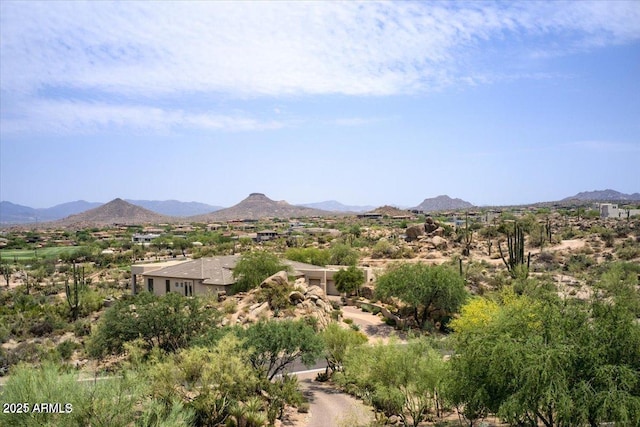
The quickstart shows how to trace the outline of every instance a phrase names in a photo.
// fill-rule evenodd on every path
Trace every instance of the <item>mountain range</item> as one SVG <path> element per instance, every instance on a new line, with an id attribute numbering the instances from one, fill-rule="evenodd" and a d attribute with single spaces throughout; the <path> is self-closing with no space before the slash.
<path id="1" fill-rule="evenodd" d="M 600 190 L 581 192 L 573 196 L 563 199 L 563 201 L 575 200 L 590 201 L 590 200 L 607 202 L 630 201 L 640 201 L 640 193 L 626 194 L 610 189 Z"/>
<path id="2" fill-rule="evenodd" d="M 345 205 L 337 201 L 333 200 L 319 202 L 313 203 L 301 204 L 300 206 L 328 211 L 337 212 L 365 212 L 370 211 L 376 208 L 375 206 L 371 206 Z"/>
<path id="3" fill-rule="evenodd" d="M 83 222 L 112 223 L 116 222 L 127 223 L 134 221 L 149 223 L 185 221 L 215 222 L 230 219 L 255 219 L 263 217 L 279 217 L 283 218 L 313 216 L 323 216 L 358 212 L 375 211 L 372 206 L 348 206 L 334 200 L 302 205 L 292 205 L 284 201 L 273 201 L 261 193 L 252 193 L 245 199 L 232 207 L 226 208 L 195 202 L 136 200 L 126 200 L 117 199 L 106 204 L 81 200 L 57 205 L 50 208 L 38 209 L 20 205 L 5 201 L 0 202 L 0 225 L 39 223 L 65 219 L 65 223 L 75 223 L 79 224 Z M 582 192 L 561 201 L 588 201 L 615 202 L 626 201 L 631 202 L 640 201 L 640 193 L 625 194 L 607 188 L 607 190 Z M 427 212 L 462 209 L 473 207 L 471 203 L 444 195 L 427 199 L 412 209 Z M 80 218 L 76 215 L 84 213 L 88 214 Z M 136 210 L 129 206 L 138 207 L 143 211 Z M 94 210 L 103 207 L 103 212 Z M 117 201 L 115 205 L 110 204 Z"/>
<path id="4" fill-rule="evenodd" d="M 236 219 L 256 219 L 268 217 L 286 218 L 299 217 L 328 216 L 334 215 L 337 213 L 324 210 L 316 209 L 303 206 L 292 205 L 284 201 L 275 201 L 270 199 L 265 195 L 261 193 L 251 193 L 249 196 L 234 206 L 216 211 L 208 214 L 191 217 L 189 219 L 196 222 L 211 222 Z"/>
<path id="5" fill-rule="evenodd" d="M 125 201 L 119 198 L 117 198 L 109 202 L 98 207 L 49 223 L 51 225 L 67 228 L 83 228 L 91 226 L 104 226 L 116 224 L 136 225 L 139 224 L 155 224 L 171 222 L 175 222 L 175 218 L 163 215 L 157 213 Z"/>

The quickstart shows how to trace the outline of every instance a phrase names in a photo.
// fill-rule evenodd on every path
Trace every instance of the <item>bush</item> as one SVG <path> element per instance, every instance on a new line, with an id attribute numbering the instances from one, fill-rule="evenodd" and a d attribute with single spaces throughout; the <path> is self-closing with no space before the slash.
<path id="1" fill-rule="evenodd" d="M 105 312 L 97 326 L 88 343 L 88 352 L 93 357 L 100 357 L 110 354 L 119 354 L 123 352 L 123 343 L 140 338 L 145 341 L 149 349 L 156 346 L 165 351 L 173 352 L 188 345 L 192 339 L 202 334 L 209 328 L 216 324 L 218 314 L 216 310 L 204 307 L 201 298 L 185 298 L 175 293 L 170 293 L 162 297 L 156 296 L 145 292 L 135 296 L 130 300 L 119 301 Z"/>

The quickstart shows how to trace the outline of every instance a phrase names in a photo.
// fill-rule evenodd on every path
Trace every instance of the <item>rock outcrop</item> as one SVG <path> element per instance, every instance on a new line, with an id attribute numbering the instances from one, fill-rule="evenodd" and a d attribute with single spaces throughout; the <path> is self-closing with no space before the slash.
<path id="1" fill-rule="evenodd" d="M 314 318 L 319 329 L 324 329 L 331 321 L 331 315 L 333 308 L 326 296 L 323 289 L 316 285 L 309 286 L 303 278 L 299 278 L 292 283 L 289 279 L 287 272 L 281 271 L 264 280 L 258 288 L 249 292 L 227 297 L 227 299 L 235 298 L 237 302 L 237 310 L 230 317 L 224 320 L 223 324 L 248 324 L 263 320 L 277 318 L 297 319 L 306 318 Z M 278 309 L 272 309 L 270 305 L 269 296 L 274 297 L 278 298 Z"/>

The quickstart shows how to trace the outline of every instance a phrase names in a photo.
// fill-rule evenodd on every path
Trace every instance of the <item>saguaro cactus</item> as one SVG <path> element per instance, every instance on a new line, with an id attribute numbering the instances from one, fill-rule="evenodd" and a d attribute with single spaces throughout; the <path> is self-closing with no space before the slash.
<path id="1" fill-rule="evenodd" d="M 514 278 L 521 276 L 527 277 L 528 275 L 530 263 L 531 253 L 529 252 L 526 258 L 526 268 L 525 266 L 524 245 L 525 241 L 523 229 L 515 222 L 513 234 L 507 231 L 507 243 L 509 259 L 507 260 L 504 255 L 500 243 L 498 246 L 500 255 L 511 276 Z"/>
<path id="2" fill-rule="evenodd" d="M 73 262 L 73 289 L 70 287 L 68 277 L 65 283 L 65 289 L 66 299 L 70 309 L 70 314 L 73 321 L 77 320 L 79 315 L 80 303 L 80 286 L 84 286 L 85 279 L 84 276 L 84 268 L 79 271 L 75 262 Z"/>

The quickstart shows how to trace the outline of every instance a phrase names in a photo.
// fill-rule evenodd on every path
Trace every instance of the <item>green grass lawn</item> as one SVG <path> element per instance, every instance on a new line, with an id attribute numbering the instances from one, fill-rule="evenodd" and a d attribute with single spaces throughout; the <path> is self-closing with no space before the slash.
<path id="1" fill-rule="evenodd" d="M 72 253 L 82 248 L 82 246 L 66 246 L 62 247 L 56 247 L 38 248 L 37 250 L 29 249 L 6 249 L 0 250 L 0 254 L 3 261 L 12 262 L 13 260 L 22 261 L 31 260 L 35 258 L 37 253 L 37 258 L 42 259 L 58 259 L 64 253 Z"/>

